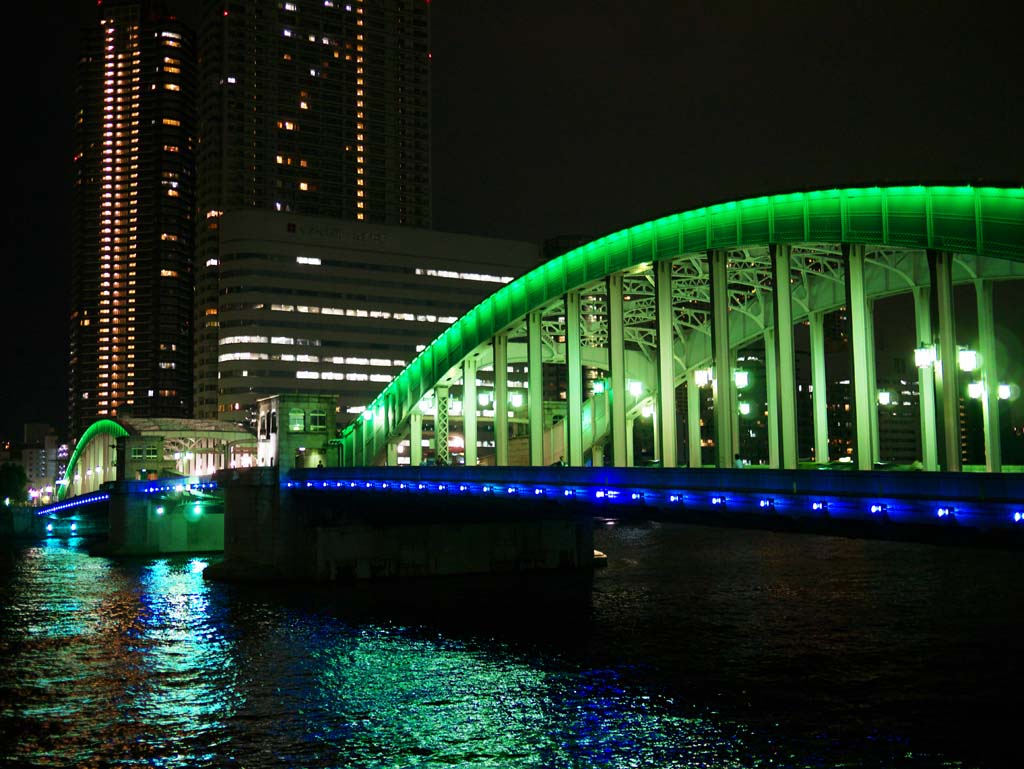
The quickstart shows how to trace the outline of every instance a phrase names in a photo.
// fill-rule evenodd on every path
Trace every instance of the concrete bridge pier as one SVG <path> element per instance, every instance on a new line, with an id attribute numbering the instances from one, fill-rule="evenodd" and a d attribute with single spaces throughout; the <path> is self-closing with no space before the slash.
<path id="1" fill-rule="evenodd" d="M 392 578 L 427 578 L 462 575 L 590 574 L 594 564 L 592 513 L 554 499 L 519 499 L 498 487 L 484 508 L 472 495 L 399 493 L 382 496 L 376 486 L 333 478 L 330 470 L 296 471 L 284 486 L 279 483 L 276 468 L 260 467 L 223 472 L 216 477 L 225 499 L 224 561 L 207 568 L 205 575 L 214 579 L 241 580 L 357 581 Z M 477 477 L 476 468 L 410 468 L 399 474 L 413 489 L 429 478 L 432 485 L 470 483 Z"/>

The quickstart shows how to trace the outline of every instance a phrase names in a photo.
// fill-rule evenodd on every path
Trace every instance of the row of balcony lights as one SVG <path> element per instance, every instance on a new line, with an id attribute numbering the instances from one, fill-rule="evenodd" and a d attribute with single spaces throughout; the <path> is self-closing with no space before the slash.
<path id="1" fill-rule="evenodd" d="M 357 489 L 469 493 L 476 493 L 477 489 L 467 484 L 456 484 L 416 482 L 332 481 L 316 481 L 294 482 L 290 481 L 285 484 L 287 488 L 327 489 Z M 586 497 L 603 501 L 628 500 L 634 502 L 644 502 L 648 497 L 646 491 L 625 491 L 614 489 L 595 489 L 590 492 L 573 489 L 560 489 L 560 496 L 569 498 Z M 543 487 L 524 487 L 509 485 L 484 485 L 479 488 L 479 493 L 494 495 L 523 496 L 548 496 L 550 489 Z M 935 508 L 935 517 L 941 519 L 956 519 L 957 508 L 946 504 Z M 889 505 L 885 503 L 871 503 L 867 509 L 872 515 L 881 517 L 889 514 Z M 767 511 L 776 509 L 776 500 L 771 497 L 760 497 L 758 501 L 758 508 Z M 829 504 L 828 500 L 812 500 L 811 510 L 828 514 Z M 711 506 L 727 506 L 727 496 L 715 494 L 710 497 Z M 1011 516 L 1014 524 L 1024 524 L 1024 511 L 1015 511 Z M 671 503 L 683 503 L 684 495 L 677 493 L 670 493 L 667 498 Z"/>

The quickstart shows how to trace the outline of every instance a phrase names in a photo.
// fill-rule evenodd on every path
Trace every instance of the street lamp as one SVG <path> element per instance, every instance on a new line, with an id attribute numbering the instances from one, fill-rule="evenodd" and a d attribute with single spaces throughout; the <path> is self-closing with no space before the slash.
<path id="1" fill-rule="evenodd" d="M 936 357 L 934 345 L 924 346 L 914 349 L 915 365 L 918 368 L 928 368 L 934 364 Z"/>
<path id="2" fill-rule="evenodd" d="M 957 355 L 958 359 L 958 364 L 961 371 L 970 372 L 977 370 L 980 365 L 980 359 L 978 352 L 967 348 L 960 348 Z"/>

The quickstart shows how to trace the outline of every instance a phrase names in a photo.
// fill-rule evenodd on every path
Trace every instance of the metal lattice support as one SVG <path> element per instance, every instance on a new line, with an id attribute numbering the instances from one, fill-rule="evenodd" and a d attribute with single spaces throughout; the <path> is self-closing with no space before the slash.
<path id="1" fill-rule="evenodd" d="M 448 441 L 449 431 L 449 400 L 447 387 L 436 387 L 434 392 L 436 411 L 434 430 L 435 434 L 435 453 L 436 461 L 441 464 L 450 464 L 450 457 Z"/>

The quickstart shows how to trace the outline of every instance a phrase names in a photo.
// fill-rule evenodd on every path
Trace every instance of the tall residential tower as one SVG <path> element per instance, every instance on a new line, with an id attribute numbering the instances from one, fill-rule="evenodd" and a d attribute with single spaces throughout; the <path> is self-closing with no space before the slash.
<path id="1" fill-rule="evenodd" d="M 192 358 L 194 197 L 195 71 L 192 34 L 155 2 L 107 0 L 98 4 L 95 25 L 83 31 L 83 44 L 77 72 L 74 124 L 72 299 L 70 319 L 69 427 L 76 436 L 96 418 L 130 412 L 145 417 L 189 416 L 192 406 Z"/>
<path id="2" fill-rule="evenodd" d="M 225 211 L 252 209 L 328 217 L 370 224 L 430 227 L 429 72 L 429 0 L 205 0 L 201 11 L 198 224 L 196 261 L 195 415 L 206 419 L 218 414 L 218 350 L 219 306 L 225 278 L 220 261 L 218 220 Z"/>

